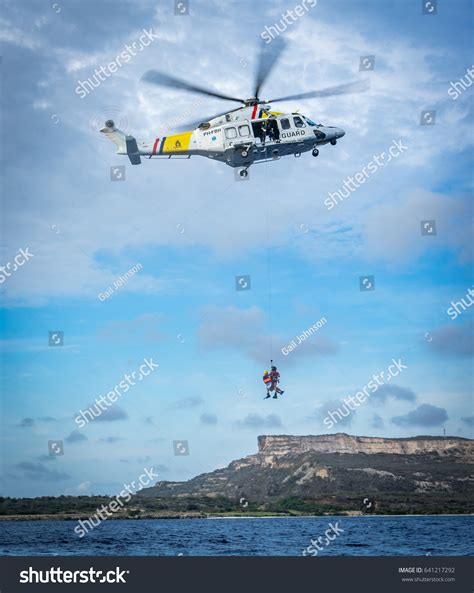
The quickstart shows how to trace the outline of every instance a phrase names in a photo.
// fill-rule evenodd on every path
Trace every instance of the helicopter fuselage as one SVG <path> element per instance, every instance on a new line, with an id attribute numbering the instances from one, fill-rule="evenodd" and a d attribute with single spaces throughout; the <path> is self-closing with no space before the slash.
<path id="1" fill-rule="evenodd" d="M 320 153 L 317 147 L 329 143 L 334 144 L 346 133 L 339 128 L 318 124 L 299 113 L 283 113 L 269 111 L 268 106 L 253 105 L 245 107 L 201 124 L 194 130 L 137 142 L 133 136 L 128 136 L 116 129 L 113 121 L 108 121 L 101 131 L 108 135 L 118 146 L 117 154 L 127 155 L 133 164 L 140 164 L 142 158 L 162 158 L 202 156 L 225 163 L 231 167 L 239 167 L 247 169 L 252 164 L 291 155 L 298 156 L 302 153 L 312 150 L 315 157 Z"/>
<path id="2" fill-rule="evenodd" d="M 308 118 L 298 113 L 287 114 L 278 112 L 272 112 L 256 105 L 243 108 L 202 124 L 192 131 L 159 137 L 147 141 L 137 142 L 129 135 L 121 150 L 119 145 L 118 154 L 127 154 L 134 165 L 139 163 L 138 157 L 159 158 L 183 157 L 197 155 L 202 156 L 225 163 L 231 167 L 242 167 L 247 168 L 252 164 L 260 161 L 275 160 L 283 156 L 292 155 L 298 156 L 302 153 L 312 150 L 315 157 L 318 151 L 315 147 L 329 143 L 333 144 L 346 133 L 339 128 L 317 124 Z M 107 122 L 103 132 L 112 134 L 121 132 L 116 130 L 112 122 Z"/>

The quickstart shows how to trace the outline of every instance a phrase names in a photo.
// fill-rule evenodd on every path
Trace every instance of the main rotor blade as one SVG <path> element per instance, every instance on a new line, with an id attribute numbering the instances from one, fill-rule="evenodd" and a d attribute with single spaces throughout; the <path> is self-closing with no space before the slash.
<path id="1" fill-rule="evenodd" d="M 367 91 L 370 87 L 370 79 L 364 79 L 364 80 L 347 83 L 325 89 L 292 95 L 270 100 L 267 102 L 272 103 L 280 101 L 312 98 L 319 97 L 325 97 L 362 92 Z"/>
<path id="2" fill-rule="evenodd" d="M 227 100 L 245 103 L 244 100 L 219 93 L 209 89 L 195 85 L 169 75 L 153 70 L 149 70 L 142 76 L 142 80 L 146 82 L 165 87 L 178 89 L 192 92 Z"/>
<path id="3" fill-rule="evenodd" d="M 282 52 L 285 48 L 286 45 L 282 37 L 278 37 L 268 44 L 263 44 L 261 50 L 255 80 L 255 88 L 254 97 L 259 98 L 260 91 L 263 84 L 268 77 Z"/>

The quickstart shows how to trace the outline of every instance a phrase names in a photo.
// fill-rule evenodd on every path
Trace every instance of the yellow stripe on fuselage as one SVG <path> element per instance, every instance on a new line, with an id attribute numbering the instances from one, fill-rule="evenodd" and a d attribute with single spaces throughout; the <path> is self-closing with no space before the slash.
<path id="1" fill-rule="evenodd" d="M 163 147 L 162 153 L 164 154 L 186 152 L 189 148 L 192 132 L 186 132 L 179 134 L 173 135 L 166 137 Z"/>

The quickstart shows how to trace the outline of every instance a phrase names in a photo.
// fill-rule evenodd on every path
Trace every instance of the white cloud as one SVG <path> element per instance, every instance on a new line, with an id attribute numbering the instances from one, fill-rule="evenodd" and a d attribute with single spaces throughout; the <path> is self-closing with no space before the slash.
<path id="1" fill-rule="evenodd" d="M 233 350 L 239 352 L 261 364 L 267 364 L 273 352 L 280 352 L 281 348 L 287 345 L 289 340 L 283 336 L 268 332 L 268 320 L 261 309 L 255 306 L 244 309 L 231 306 L 227 307 L 212 307 L 206 310 L 204 319 L 198 330 L 199 347 L 210 350 Z M 334 354 L 338 349 L 338 344 L 329 338 L 317 335 L 309 338 L 284 360 L 287 366 L 301 361 L 302 358 L 313 358 Z"/>
<path id="2" fill-rule="evenodd" d="M 81 482 L 77 487 L 77 491 L 80 493 L 85 493 L 90 491 L 91 486 L 91 482 L 89 481 L 83 481 L 85 482 Z"/>
<path id="3" fill-rule="evenodd" d="M 43 44 L 34 33 L 25 31 L 24 29 L 16 27 L 9 21 L 2 18 L 0 21 L 0 42 L 14 45 L 18 47 L 35 51 L 41 48 Z"/>

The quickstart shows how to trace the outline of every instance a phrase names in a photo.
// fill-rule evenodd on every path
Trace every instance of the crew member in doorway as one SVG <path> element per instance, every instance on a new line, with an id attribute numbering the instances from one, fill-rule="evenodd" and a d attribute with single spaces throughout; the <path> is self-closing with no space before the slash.
<path id="1" fill-rule="evenodd" d="M 272 119 L 268 121 L 267 128 L 267 135 L 270 142 L 274 141 L 279 142 L 279 134 L 278 125 L 276 121 L 277 120 Z"/>

